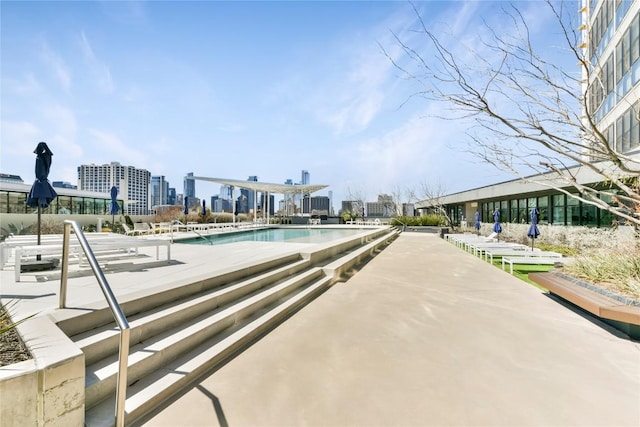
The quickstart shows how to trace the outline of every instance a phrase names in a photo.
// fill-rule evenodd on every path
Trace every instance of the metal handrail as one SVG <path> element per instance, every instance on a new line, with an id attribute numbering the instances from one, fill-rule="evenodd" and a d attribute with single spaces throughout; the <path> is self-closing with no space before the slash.
<path id="1" fill-rule="evenodd" d="M 119 358 L 117 379 L 115 413 L 115 423 L 116 427 L 124 427 L 124 414 L 127 385 L 127 380 L 128 360 L 130 340 L 130 326 L 104 275 L 86 238 L 80 227 L 76 221 L 66 220 L 64 222 L 63 247 L 61 269 L 61 276 L 59 306 L 61 309 L 66 307 L 70 230 L 72 227 L 74 231 L 105 297 L 120 331 Z"/>

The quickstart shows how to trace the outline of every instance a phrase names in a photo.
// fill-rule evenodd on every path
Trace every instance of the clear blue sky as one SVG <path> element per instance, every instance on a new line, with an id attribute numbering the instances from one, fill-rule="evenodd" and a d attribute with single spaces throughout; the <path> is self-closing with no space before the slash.
<path id="1" fill-rule="evenodd" d="M 328 184 L 334 195 L 334 208 L 351 193 L 359 193 L 372 202 L 379 193 L 417 189 L 421 182 L 436 183 L 450 193 L 493 183 L 508 177 L 471 157 L 460 143 L 464 129 L 461 124 L 434 118 L 440 107 L 423 100 L 404 101 L 419 88 L 399 74 L 382 52 L 379 45 L 393 53 L 397 50 L 391 31 L 411 39 L 416 17 L 409 3 L 402 1 L 284 1 L 184 1 L 114 2 L 65 1 L 1 1 L 1 148 L 0 172 L 18 174 L 29 184 L 34 180 L 34 149 L 39 141 L 46 141 L 54 154 L 50 179 L 76 183 L 78 165 L 116 162 L 149 170 L 152 175 L 164 175 L 180 194 L 185 174 L 244 180 L 256 174 L 260 181 L 282 183 L 289 178 L 298 183 L 302 169 L 309 170 L 312 184 Z M 473 41 L 479 19 L 495 20 L 504 2 L 429 1 L 416 3 L 428 26 L 447 40 Z M 554 37 L 547 27 L 553 23 L 539 1 L 516 3 L 529 17 L 535 38 Z M 218 184 L 196 182 L 197 197 L 206 198 L 218 193 Z"/>

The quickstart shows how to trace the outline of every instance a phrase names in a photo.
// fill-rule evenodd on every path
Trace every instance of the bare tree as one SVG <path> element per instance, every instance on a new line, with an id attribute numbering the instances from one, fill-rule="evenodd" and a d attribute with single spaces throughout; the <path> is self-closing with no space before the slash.
<path id="1" fill-rule="evenodd" d="M 440 183 L 434 184 L 430 184 L 424 181 L 420 185 L 420 196 L 425 199 L 428 209 L 434 213 L 440 215 L 445 218 L 446 225 L 452 229 L 455 229 L 455 224 L 446 209 L 444 201 L 447 193 L 445 187 Z"/>
<path id="2" fill-rule="evenodd" d="M 360 189 L 353 189 L 350 187 L 348 187 L 346 193 L 347 198 L 351 203 L 351 210 L 347 213 L 350 219 L 356 219 L 359 217 L 365 217 L 365 205 L 366 197 L 365 192 Z M 343 212 L 343 216 L 346 214 Z"/>
<path id="3" fill-rule="evenodd" d="M 398 185 L 394 185 L 389 195 L 389 205 L 384 208 L 394 216 L 398 217 L 404 215 L 403 208 L 403 201 L 406 200 L 409 204 L 412 193 L 413 194 L 412 190 L 408 189 L 404 192 Z"/>
<path id="4" fill-rule="evenodd" d="M 417 33 L 423 37 L 418 45 L 414 39 L 409 46 L 397 33 L 392 33 L 403 55 L 395 59 L 382 47 L 386 55 L 405 76 L 419 84 L 420 88 L 413 96 L 444 102 L 453 114 L 442 119 L 463 119 L 473 123 L 466 132 L 472 153 L 501 170 L 507 170 L 522 178 L 556 190 L 585 203 L 605 210 L 640 227 L 640 156 L 625 155 L 626 150 L 616 144 L 608 130 L 599 128 L 595 114 L 604 96 L 615 84 L 603 81 L 604 62 L 591 63 L 590 57 L 596 58 L 588 40 L 589 35 L 575 23 L 575 2 L 571 2 L 571 11 L 562 3 L 547 1 L 561 35 L 564 53 L 574 56 L 581 69 L 565 70 L 544 57 L 548 49 L 535 49 L 525 17 L 514 5 L 504 10 L 503 25 L 510 30 L 499 32 L 485 23 L 484 32 L 475 39 L 477 43 L 474 49 L 458 54 L 428 28 L 416 7 L 412 4 L 418 23 Z M 638 97 L 627 96 L 634 118 L 640 120 Z M 428 52 L 420 50 L 423 40 L 429 47 Z"/>

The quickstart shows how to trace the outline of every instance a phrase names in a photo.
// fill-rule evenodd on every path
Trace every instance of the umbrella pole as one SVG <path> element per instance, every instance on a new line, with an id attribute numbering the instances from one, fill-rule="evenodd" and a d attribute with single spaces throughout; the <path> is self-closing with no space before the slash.
<path id="1" fill-rule="evenodd" d="M 39 203 L 38 205 L 37 218 L 37 245 L 41 245 L 41 207 Z M 41 259 L 41 254 L 37 254 L 36 260 L 40 261 Z"/>

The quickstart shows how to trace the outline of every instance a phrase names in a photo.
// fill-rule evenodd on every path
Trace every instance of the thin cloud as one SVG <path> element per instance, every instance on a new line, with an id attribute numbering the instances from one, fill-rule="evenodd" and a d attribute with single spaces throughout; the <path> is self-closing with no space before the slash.
<path id="1" fill-rule="evenodd" d="M 20 157 L 27 156 L 32 157 L 30 150 L 25 150 L 24 145 L 27 141 L 36 141 L 41 138 L 42 132 L 38 126 L 34 123 L 29 121 L 17 121 L 3 120 L 0 122 L 2 129 L 2 147 L 3 157 L 8 154 Z M 7 167 L 5 163 L 2 168 Z"/>
<path id="2" fill-rule="evenodd" d="M 114 91 L 114 85 L 109 67 L 97 58 L 91 45 L 84 31 L 82 31 L 79 38 L 80 48 L 88 68 L 95 79 L 95 83 L 102 92 L 111 93 Z"/>
<path id="3" fill-rule="evenodd" d="M 93 140 L 92 146 L 99 152 L 104 153 L 104 158 L 115 159 L 126 159 L 128 165 L 147 165 L 149 162 L 149 157 L 142 151 L 132 148 L 118 137 L 115 135 L 108 132 L 96 129 L 88 129 L 88 134 Z M 108 163 L 111 161 L 104 160 Z"/>
<path id="4" fill-rule="evenodd" d="M 51 49 L 46 41 L 42 41 L 40 48 L 40 56 L 42 61 L 49 70 L 64 91 L 70 91 L 72 80 L 72 72 L 63 59 L 56 52 Z"/>
<path id="5" fill-rule="evenodd" d="M 3 88 L 3 90 L 10 90 L 18 95 L 29 95 L 34 94 L 41 90 L 41 86 L 34 74 L 32 72 L 28 72 L 23 76 L 19 78 L 11 79 L 13 78 L 6 78 L 6 89 Z M 3 108 L 5 107 L 3 104 Z"/>

